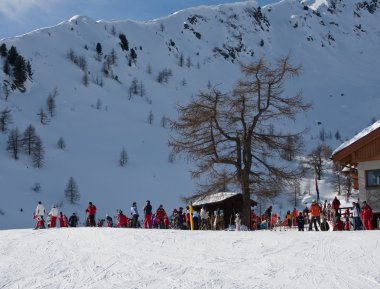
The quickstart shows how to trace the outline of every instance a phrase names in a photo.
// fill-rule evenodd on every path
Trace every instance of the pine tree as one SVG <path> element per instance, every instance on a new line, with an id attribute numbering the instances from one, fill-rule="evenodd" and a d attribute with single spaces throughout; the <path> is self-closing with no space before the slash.
<path id="1" fill-rule="evenodd" d="M 138 82 L 137 78 L 134 78 L 131 83 L 130 88 L 129 86 L 130 97 L 131 99 L 131 94 L 136 95 L 138 94 Z"/>
<path id="2" fill-rule="evenodd" d="M 41 190 L 41 184 L 37 182 L 36 184 L 35 182 L 32 188 L 33 191 L 36 192 L 40 192 Z"/>
<path id="3" fill-rule="evenodd" d="M 123 148 L 120 154 L 119 163 L 119 165 L 123 167 L 127 164 L 128 160 L 128 156 L 127 151 Z"/>
<path id="4" fill-rule="evenodd" d="M 7 151 L 12 155 L 15 160 L 16 160 L 20 157 L 18 157 L 22 143 L 21 136 L 19 132 L 18 128 L 15 128 L 10 131 L 7 143 Z"/>
<path id="5" fill-rule="evenodd" d="M 148 115 L 148 116 L 147 120 L 149 124 L 153 124 L 154 118 L 153 112 L 151 110 Z"/>
<path id="6" fill-rule="evenodd" d="M 47 105 L 48 111 L 50 115 L 50 117 L 51 117 L 55 116 L 56 110 L 56 105 L 54 96 L 50 94 L 47 99 Z"/>
<path id="7" fill-rule="evenodd" d="M 68 200 L 70 204 L 75 204 L 80 200 L 80 196 L 78 188 L 76 182 L 73 177 L 70 177 L 65 190 L 65 196 L 67 200 Z"/>
<path id="8" fill-rule="evenodd" d="M 147 72 L 149 75 L 152 74 L 152 68 L 150 64 L 148 64 L 147 68 Z"/>
<path id="9" fill-rule="evenodd" d="M 339 130 L 337 130 L 335 134 L 335 139 L 337 140 L 341 140 L 341 136 Z"/>
<path id="10" fill-rule="evenodd" d="M 30 61 L 27 61 L 26 65 L 26 69 L 28 76 L 29 80 L 30 80 L 34 79 L 31 77 L 33 77 L 33 73 Z"/>
<path id="11" fill-rule="evenodd" d="M 63 138 L 61 137 L 60 137 L 57 142 L 57 146 L 58 148 L 63 150 L 64 149 L 66 148 L 66 144 Z"/>
<path id="12" fill-rule="evenodd" d="M 22 92 L 24 92 L 25 91 L 24 84 L 28 77 L 26 63 L 24 59 L 21 55 L 18 55 L 16 58 L 13 68 L 13 73 L 14 79 L 13 83 L 16 88 L 17 88 Z"/>
<path id="13" fill-rule="evenodd" d="M 165 116 L 162 116 L 161 121 L 161 127 L 166 128 L 168 120 L 169 119 Z"/>
<path id="14" fill-rule="evenodd" d="M 33 150 L 33 148 L 37 140 L 38 136 L 36 135 L 36 131 L 34 126 L 30 124 L 25 130 L 23 134 L 22 141 L 22 146 L 24 151 L 29 155 L 31 155 Z"/>
<path id="15" fill-rule="evenodd" d="M 40 123 L 45 125 L 46 124 L 48 120 L 48 116 L 45 112 L 43 108 L 41 108 L 39 112 L 37 113 L 38 117 L 39 115 Z"/>
<path id="16" fill-rule="evenodd" d="M 179 59 L 178 64 L 180 67 L 183 67 L 184 63 L 184 56 L 182 52 L 181 51 Z"/>
<path id="17" fill-rule="evenodd" d="M 10 90 L 8 82 L 4 82 L 2 86 L 2 93 L 3 91 L 5 101 L 7 101 L 9 96 L 11 92 L 11 88 Z"/>
<path id="18" fill-rule="evenodd" d="M 111 32 L 111 33 L 114 37 L 116 34 L 116 29 L 114 25 L 112 25 Z"/>
<path id="19" fill-rule="evenodd" d="M 43 147 L 41 138 L 37 135 L 36 134 L 35 139 L 32 149 L 32 152 L 31 157 L 32 155 L 32 160 L 33 166 L 37 168 L 41 168 L 44 164 L 44 154 L 45 152 Z"/>
<path id="20" fill-rule="evenodd" d="M 100 43 L 98 42 L 96 45 L 96 51 L 98 55 L 102 55 L 102 47 Z"/>
<path id="21" fill-rule="evenodd" d="M 117 57 L 118 59 L 116 52 L 114 48 L 112 48 L 109 58 L 110 59 L 110 63 L 111 65 L 115 65 L 116 63 Z"/>
<path id="22" fill-rule="evenodd" d="M 102 105 L 101 99 L 98 98 L 97 101 L 96 105 L 96 109 L 99 110 L 101 109 Z"/>
<path id="23" fill-rule="evenodd" d="M 15 63 L 17 56 L 19 55 L 17 51 L 16 47 L 12 46 L 11 47 L 8 52 L 8 56 L 7 59 L 9 63 L 9 64 L 13 66 Z"/>
<path id="24" fill-rule="evenodd" d="M 7 108 L 1 111 L 0 112 L 0 131 L 2 132 L 6 132 L 8 128 L 8 125 L 12 123 L 12 119 L 11 110 Z"/>
<path id="25" fill-rule="evenodd" d="M 6 75 L 10 75 L 10 71 L 11 71 L 10 65 L 8 60 L 7 58 L 4 62 L 3 67 L 3 71 Z"/>
<path id="26" fill-rule="evenodd" d="M 142 81 L 141 80 L 139 87 L 139 93 L 140 97 L 144 97 L 146 93 L 145 87 Z"/>
<path id="27" fill-rule="evenodd" d="M 137 54 L 133 48 L 132 48 L 130 52 L 130 55 L 129 55 L 132 62 L 133 63 L 135 63 L 137 58 Z"/>
<path id="28" fill-rule="evenodd" d="M 123 33 L 120 33 L 119 36 L 120 41 L 119 43 L 123 51 L 125 50 L 128 51 L 129 49 L 129 43 L 126 37 Z"/>
<path id="29" fill-rule="evenodd" d="M 8 51 L 5 43 L 2 43 L 0 47 L 0 56 L 2 57 L 6 57 L 8 53 Z"/>
<path id="30" fill-rule="evenodd" d="M 186 65 L 189 69 L 192 65 L 192 64 L 190 56 L 188 56 L 186 60 Z"/>
<path id="31" fill-rule="evenodd" d="M 87 87 L 89 84 L 89 80 L 87 71 L 84 71 L 83 74 L 82 79 L 82 83 L 85 84 L 83 85 Z"/>

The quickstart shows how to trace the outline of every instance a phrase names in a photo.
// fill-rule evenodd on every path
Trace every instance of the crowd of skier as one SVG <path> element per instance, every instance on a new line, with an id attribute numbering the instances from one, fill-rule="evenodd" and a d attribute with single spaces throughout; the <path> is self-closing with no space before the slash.
<path id="1" fill-rule="evenodd" d="M 295 207 L 292 212 L 288 210 L 283 220 L 278 214 L 272 212 L 272 206 L 268 207 L 265 212 L 260 218 L 253 213 L 253 229 L 283 229 L 285 230 L 293 227 L 297 227 L 299 231 L 304 231 L 306 224 L 309 231 L 313 230 L 313 226 L 315 231 L 329 231 L 331 226 L 332 231 L 369 230 L 373 230 L 374 217 L 373 211 L 366 201 L 362 201 L 362 206 L 360 206 L 359 202 L 352 202 L 352 207 L 341 208 L 341 204 L 336 196 L 331 203 L 326 201 L 322 204 L 318 203 L 314 198 L 310 207 L 305 207 L 303 211 L 298 211 Z"/>
<path id="2" fill-rule="evenodd" d="M 154 211 L 149 199 L 144 206 L 143 211 L 145 217 L 141 221 L 136 202 L 133 202 L 130 211 L 129 217 L 121 210 L 117 210 L 116 216 L 112 217 L 106 214 L 105 218 L 100 218 L 96 219 L 97 207 L 90 201 L 85 211 L 86 217 L 84 225 L 90 227 L 107 227 L 130 228 L 146 228 L 167 229 L 171 228 L 176 229 L 190 229 L 190 214 L 189 207 L 174 209 L 170 215 L 167 214 L 162 204 Z M 36 221 L 35 229 L 52 228 L 57 227 L 57 220 L 58 218 L 60 227 L 75 227 L 79 226 L 79 217 L 74 213 L 68 218 L 63 212 L 59 212 L 57 206 L 53 205 L 50 211 L 47 213 L 41 201 L 38 204 L 33 217 Z M 199 213 L 195 210 L 191 215 L 194 229 L 211 229 L 208 225 L 209 215 L 203 207 Z M 217 227 L 221 229 L 219 220 L 223 217 L 219 215 L 215 218 Z M 47 216 L 45 220 L 45 213 Z"/>
<path id="3" fill-rule="evenodd" d="M 373 212 L 369 205 L 364 201 L 361 207 L 358 202 L 352 202 L 352 207 L 346 208 L 341 208 L 339 199 L 336 196 L 331 203 L 326 201 L 322 204 L 314 200 L 309 208 L 307 205 L 303 211 L 298 211 L 295 207 L 292 211 L 288 210 L 284 217 L 279 214 L 272 212 L 272 206 L 269 206 L 261 216 L 252 211 L 249 228 L 241 225 L 241 218 L 237 212 L 234 216 L 234 224 L 232 224 L 233 229 L 238 230 L 259 230 L 266 229 L 271 230 L 296 228 L 300 231 L 304 231 L 306 225 L 309 231 L 313 230 L 318 231 L 327 231 L 331 229 L 335 231 L 350 230 L 373 230 Z M 105 218 L 100 218 L 96 219 L 97 207 L 90 201 L 85 211 L 86 217 L 83 225 L 91 227 L 145 228 L 148 229 L 154 228 L 159 229 L 180 229 L 185 230 L 191 228 L 195 230 L 222 230 L 226 229 L 223 213 L 220 209 L 215 212 L 208 212 L 204 206 L 198 211 L 192 210 L 188 207 L 175 209 L 168 215 L 161 203 L 155 211 L 148 199 L 143 208 L 143 219 L 140 220 L 140 216 L 136 201 L 133 202 L 128 216 L 121 210 L 117 210 L 116 216 L 112 217 L 106 214 Z M 35 229 L 49 228 L 53 228 L 57 227 L 57 219 L 60 227 L 76 227 L 80 225 L 79 218 L 74 212 L 69 218 L 62 212 L 59 212 L 58 207 L 54 204 L 48 214 L 40 201 L 37 206 L 34 216 L 36 223 Z M 48 215 L 45 221 L 45 214 Z"/>

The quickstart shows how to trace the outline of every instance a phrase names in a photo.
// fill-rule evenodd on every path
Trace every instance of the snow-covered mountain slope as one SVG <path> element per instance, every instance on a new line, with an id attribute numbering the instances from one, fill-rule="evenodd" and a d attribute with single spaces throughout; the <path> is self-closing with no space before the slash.
<path id="1" fill-rule="evenodd" d="M 338 129 L 344 140 L 368 125 L 373 118 L 379 119 L 380 88 L 379 73 L 380 30 L 379 26 L 380 10 L 378 1 L 365 2 L 356 0 L 342 1 L 301 1 L 287 0 L 260 9 L 255 1 L 210 7 L 202 6 L 177 12 L 165 18 L 145 22 L 125 21 L 94 21 L 90 17 L 76 16 L 53 27 L 40 29 L 18 37 L 0 40 L 9 48 L 14 45 L 21 55 L 32 64 L 33 80 L 27 82 L 25 94 L 14 90 L 5 102 L 3 94 L 0 100 L 0 111 L 7 108 L 11 110 L 13 122 L 8 129 L 17 127 L 22 133 L 30 123 L 41 137 L 45 150 L 45 164 L 41 169 L 33 168 L 29 155 L 23 154 L 15 161 L 6 150 L 8 135 L 0 132 L 0 173 L 1 203 L 0 228 L 30 227 L 32 213 L 38 200 L 42 200 L 47 207 L 57 202 L 67 214 L 76 211 L 81 215 L 89 200 L 99 207 L 99 215 L 114 214 L 116 208 L 129 211 L 130 204 L 136 200 L 140 209 L 148 198 L 156 208 L 162 202 L 168 211 L 181 204 L 179 197 L 192 194 L 195 184 L 188 172 L 192 165 L 177 157 L 172 163 L 167 143 L 170 131 L 161 124 L 165 118 L 176 118 L 175 105 L 184 103 L 200 90 L 212 86 L 228 92 L 240 76 L 239 63 L 253 62 L 263 55 L 269 62 L 289 54 L 294 64 L 303 64 L 302 77 L 288 82 L 285 93 L 294 93 L 302 90 L 307 100 L 314 103 L 313 110 L 299 117 L 301 121 L 287 125 L 296 129 L 309 127 L 309 133 L 306 137 L 307 148 L 313 148 L 321 128 L 334 134 Z M 45 124 L 41 124 L 38 115 L 42 107 L 46 112 L 46 100 L 56 87 L 58 94 L 55 98 L 56 114 Z M 76 180 L 80 194 L 78 205 L 69 205 L 63 194 L 70 176 Z M 119 155 L 124 147 L 128 155 L 128 163 L 124 168 L 118 165 Z M 124 34 L 129 42 L 129 51 L 121 50 L 119 34 Z M 84 60 L 86 73 L 67 57 L 70 53 L 73 60 Z M 56 143 L 61 136 L 68 146 L 63 150 L 57 148 Z M 117 59 L 105 68 L 105 63 L 113 52 Z M 9 77 L 1 70 L 0 74 L 1 86 Z M 36 193 L 32 189 L 38 182 L 41 186 L 41 192 Z M 137 53 L 136 61 L 131 61 L 131 48 Z M 97 55 L 96 44 L 101 43 L 102 55 Z M 83 85 L 84 73 L 88 79 L 88 86 Z M 149 114 L 153 117 L 152 125 L 147 122 Z M 4 65 L 4 58 L 0 58 L 0 64 Z M 163 76 L 161 84 L 156 80 Z M 138 94 L 131 93 L 133 87 Z"/>
<path id="2" fill-rule="evenodd" d="M 379 270 L 380 260 L 377 253 L 378 247 L 379 231 L 343 232 L 298 232 L 294 231 L 278 232 L 265 231 L 249 232 L 201 232 L 158 230 L 143 230 L 100 228 L 74 228 L 31 231 L 33 230 L 0 230 L 0 287 L 5 289 L 22 288 L 187 288 L 321 288 L 371 289 L 380 287 Z"/>

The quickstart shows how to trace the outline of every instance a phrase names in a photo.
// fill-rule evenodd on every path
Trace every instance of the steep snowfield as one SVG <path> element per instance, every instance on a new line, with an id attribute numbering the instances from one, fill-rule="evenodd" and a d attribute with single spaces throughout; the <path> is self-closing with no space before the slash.
<path id="1" fill-rule="evenodd" d="M 365 9 L 355 10 L 357 0 L 340 1 L 333 12 L 328 11 L 327 1 L 307 1 L 302 4 L 298 1 L 288 0 L 262 7 L 263 18 L 256 20 L 253 15 L 258 7 L 255 1 L 208 7 L 204 6 L 183 10 L 164 18 L 146 22 L 93 20 L 86 16 L 76 16 L 53 27 L 44 28 L 18 37 L 0 40 L 9 48 L 13 45 L 32 65 L 34 81 L 27 82 L 27 93 L 13 92 L 6 103 L 0 90 L 0 111 L 6 108 L 12 109 L 13 124 L 8 129 L 18 127 L 21 133 L 31 123 L 41 137 L 45 150 L 45 165 L 42 169 L 33 168 L 29 156 L 24 154 L 15 162 L 6 150 L 8 134 L 0 132 L 0 229 L 30 227 L 32 214 L 38 201 L 42 201 L 48 210 L 55 202 L 68 215 L 75 211 L 81 216 L 90 200 L 97 205 L 99 216 L 114 213 L 116 209 L 122 209 L 128 213 L 131 203 L 136 200 L 140 209 L 148 198 L 156 209 L 161 202 L 168 211 L 182 204 L 180 197 L 190 195 L 195 191 L 196 180 L 191 180 L 189 172 L 193 165 L 182 158 L 176 158 L 173 163 L 168 162 L 170 150 L 167 146 L 170 130 L 161 126 L 162 117 L 176 118 L 175 104 L 184 104 L 194 95 L 210 86 L 228 92 L 240 76 L 239 62 L 252 62 L 263 56 L 271 62 L 289 53 L 294 65 L 303 64 L 301 78 L 288 80 L 284 93 L 294 94 L 302 89 L 307 101 L 314 102 L 313 110 L 299 117 L 299 122 L 278 124 L 292 130 L 310 128 L 306 136 L 306 154 L 318 144 L 318 135 L 322 128 L 332 136 L 339 129 L 343 141 L 370 124 L 372 118 L 379 119 L 380 89 L 378 50 L 380 52 L 379 9 L 372 14 Z M 46 99 L 55 87 L 59 91 L 56 99 L 57 113 L 46 125 L 40 124 L 37 114 L 42 107 L 46 110 Z M 87 60 L 89 83 L 87 87 L 82 84 L 83 72 L 66 57 L 70 49 Z M 70 176 L 76 180 L 81 197 L 77 205 L 70 205 L 63 194 Z M 136 64 L 128 65 L 127 53 L 120 48 L 118 33 L 124 33 L 138 55 Z M 102 70 L 105 55 L 109 55 L 114 48 L 118 63 L 110 68 L 119 81 L 103 75 Z M 134 78 L 144 87 L 145 96 L 134 95 L 130 100 L 128 91 Z M 168 68 L 173 72 L 167 83 L 157 83 L 158 72 Z M 129 157 L 127 167 L 118 166 L 119 155 L 124 147 Z M 102 46 L 103 53 L 101 61 L 95 59 L 95 48 L 98 41 Z M 57 149 L 56 144 L 62 136 L 68 147 L 64 150 Z M 148 124 L 147 120 L 150 110 L 154 116 L 153 125 Z M 9 77 L 0 70 L 0 85 Z M 37 183 L 41 184 L 41 192 L 37 193 L 31 189 Z M 329 141 L 333 148 L 341 144 L 333 138 Z M 182 53 L 186 65 L 180 67 L 178 62 Z M 96 79 L 104 81 L 102 86 L 96 84 Z"/>
<path id="2" fill-rule="evenodd" d="M 100 288 L 223 288 L 261 288 L 270 289 L 288 288 L 371 289 L 380 288 L 380 260 L 378 256 L 380 231 L 362 232 L 298 232 L 294 231 L 278 232 L 263 231 L 253 232 L 200 232 L 161 230 L 144 230 L 101 228 L 73 228 L 75 229 L 27 230 L 10 230 L 0 231 L 0 288 L 6 289 L 21 288 Z"/>

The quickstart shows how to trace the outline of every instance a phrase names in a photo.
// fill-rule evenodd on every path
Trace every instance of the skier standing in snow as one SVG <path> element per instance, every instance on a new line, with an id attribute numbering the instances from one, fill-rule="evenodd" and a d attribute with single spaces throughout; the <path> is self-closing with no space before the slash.
<path id="1" fill-rule="evenodd" d="M 305 218 L 304 217 L 302 212 L 299 212 L 298 216 L 296 218 L 296 222 L 298 226 L 298 231 L 304 231 Z"/>
<path id="2" fill-rule="evenodd" d="M 73 213 L 70 217 L 68 222 L 70 227 L 76 227 L 78 222 L 78 219 L 75 213 Z"/>
<path id="3" fill-rule="evenodd" d="M 321 223 L 320 225 L 321 231 L 329 231 L 329 225 L 325 217 L 323 215 L 321 219 Z"/>
<path id="4" fill-rule="evenodd" d="M 105 218 L 106 222 L 106 227 L 113 227 L 113 221 L 112 217 L 110 217 L 107 213 L 106 215 L 106 220 Z"/>
<path id="5" fill-rule="evenodd" d="M 327 220 L 329 221 L 333 221 L 334 219 L 334 213 L 330 202 L 329 204 L 328 202 L 327 207 Z"/>
<path id="6" fill-rule="evenodd" d="M 61 212 L 59 214 L 59 218 L 58 218 L 60 223 L 60 227 L 62 228 L 64 227 L 68 227 L 68 221 L 66 216 Z"/>
<path id="7" fill-rule="evenodd" d="M 185 216 L 183 211 L 183 207 L 179 207 L 178 214 L 178 226 L 179 224 L 178 228 L 182 230 L 185 229 L 184 222 L 185 224 Z"/>
<path id="8" fill-rule="evenodd" d="M 353 202 L 352 205 L 353 205 L 352 209 L 353 219 L 353 230 L 360 230 L 361 226 L 361 222 L 360 217 L 361 211 L 359 203 Z"/>
<path id="9" fill-rule="evenodd" d="M 310 223 L 309 216 L 310 211 L 309 210 L 307 206 L 306 206 L 304 210 L 303 209 L 303 213 L 305 220 L 305 224 L 309 224 Z"/>
<path id="10" fill-rule="evenodd" d="M 152 207 L 149 200 L 147 200 L 143 210 L 144 212 L 144 228 L 148 228 L 151 229 L 152 227 Z"/>
<path id="11" fill-rule="evenodd" d="M 240 231 L 241 229 L 241 219 L 239 213 L 236 213 L 235 218 L 235 229 L 236 231 Z"/>
<path id="12" fill-rule="evenodd" d="M 207 223 L 208 225 L 208 213 L 203 205 L 200 211 L 201 227 L 202 230 L 207 230 L 208 228 Z"/>
<path id="13" fill-rule="evenodd" d="M 86 225 L 92 227 L 96 227 L 95 218 L 96 210 L 97 210 L 96 206 L 91 203 L 93 202 L 89 202 L 89 206 L 87 207 L 86 212 L 87 216 Z"/>
<path id="14" fill-rule="evenodd" d="M 315 198 L 313 201 L 312 199 L 312 204 L 310 208 L 311 219 L 309 225 L 309 231 L 313 230 L 312 229 L 312 225 L 314 224 L 315 231 L 319 231 L 317 224 L 317 222 L 320 227 L 320 219 L 321 209 L 319 205 L 316 201 Z"/>
<path id="15" fill-rule="evenodd" d="M 43 216 L 41 215 L 37 216 L 35 216 L 36 221 L 37 220 L 36 224 L 35 229 L 45 229 L 45 221 Z"/>
<path id="16" fill-rule="evenodd" d="M 122 228 L 126 228 L 128 225 L 128 218 L 123 214 L 122 210 L 119 210 L 119 212 L 117 216 L 117 227 Z"/>
<path id="17" fill-rule="evenodd" d="M 292 221 L 292 225 L 294 226 L 298 225 L 297 224 L 298 211 L 295 207 L 292 212 L 293 219 Z"/>
<path id="18" fill-rule="evenodd" d="M 159 220 L 159 227 L 160 229 L 164 229 L 165 225 L 164 227 L 164 219 L 166 215 L 166 211 L 164 209 L 162 204 L 160 204 L 160 205 L 156 212 L 157 216 Z"/>
<path id="19" fill-rule="evenodd" d="M 179 229 L 178 222 L 178 213 L 177 209 L 174 209 L 171 216 L 171 227 L 174 229 Z"/>
<path id="20" fill-rule="evenodd" d="M 55 228 L 56 226 L 56 222 L 58 215 L 58 210 L 56 206 L 57 205 L 53 205 L 51 210 L 50 211 L 48 215 L 50 216 L 50 228 Z"/>
<path id="21" fill-rule="evenodd" d="M 336 217 L 338 215 L 340 206 L 340 202 L 337 198 L 336 195 L 332 203 L 332 208 L 334 211 L 334 217 Z"/>
<path id="22" fill-rule="evenodd" d="M 362 211 L 361 212 L 361 216 L 363 224 L 365 230 L 373 230 L 372 220 L 373 218 L 373 213 L 371 208 L 367 203 L 366 201 L 363 201 Z"/>
<path id="23" fill-rule="evenodd" d="M 36 217 L 41 216 L 43 217 L 45 214 L 45 210 L 44 206 L 43 206 L 41 201 L 39 201 L 35 211 L 35 215 Z"/>
<path id="24" fill-rule="evenodd" d="M 349 221 L 350 213 L 348 208 L 344 211 L 343 216 L 345 220 L 344 225 L 344 230 L 349 231 L 350 229 L 350 219 Z"/>
<path id="25" fill-rule="evenodd" d="M 132 221 L 132 228 L 137 228 L 138 224 L 138 220 L 139 216 L 136 202 L 133 202 L 131 209 Z"/>
<path id="26" fill-rule="evenodd" d="M 290 230 L 292 226 L 293 215 L 290 213 L 290 210 L 288 210 L 286 215 L 285 217 L 287 221 L 287 225 L 289 228 Z"/>
<path id="27" fill-rule="evenodd" d="M 266 209 L 265 213 L 265 217 L 266 229 L 271 229 L 271 220 L 272 210 L 272 206 L 270 206 Z"/>

